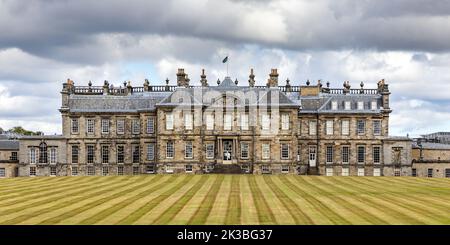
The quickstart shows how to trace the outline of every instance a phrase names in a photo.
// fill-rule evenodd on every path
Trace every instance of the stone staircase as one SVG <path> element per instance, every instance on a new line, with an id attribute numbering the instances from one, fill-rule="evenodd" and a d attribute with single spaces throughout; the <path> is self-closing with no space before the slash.
<path id="1" fill-rule="evenodd" d="M 218 174 L 242 174 L 244 173 L 240 166 L 237 164 L 216 164 L 214 167 L 214 168 L 211 173 Z"/>

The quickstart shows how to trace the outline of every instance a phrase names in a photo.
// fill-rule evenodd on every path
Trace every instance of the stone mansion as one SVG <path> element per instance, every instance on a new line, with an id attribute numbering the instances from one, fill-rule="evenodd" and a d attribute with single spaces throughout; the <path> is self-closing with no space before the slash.
<path id="1" fill-rule="evenodd" d="M 210 84 L 203 69 L 199 86 L 190 86 L 190 79 L 183 69 L 178 69 L 176 85 L 154 85 L 146 79 L 142 87 L 133 87 L 130 82 L 115 87 L 106 80 L 103 86 L 76 86 L 70 78 L 63 85 L 61 93 L 62 136 L 30 136 L 20 138 L 18 161 L 18 176 L 126 175 L 161 173 L 216 173 L 293 174 L 359 176 L 398 176 L 411 174 L 411 140 L 405 137 L 389 137 L 389 116 L 392 110 L 389 105 L 390 90 L 384 80 L 379 81 L 376 89 L 366 89 L 362 83 L 353 89 L 347 80 L 341 88 L 331 88 L 329 83 L 323 85 L 320 80 L 312 85 L 308 80 L 305 85 L 293 86 L 288 79 L 280 86 L 277 69 L 271 69 L 266 86 L 257 86 L 252 68 L 248 81 L 243 84 L 228 77 Z"/>

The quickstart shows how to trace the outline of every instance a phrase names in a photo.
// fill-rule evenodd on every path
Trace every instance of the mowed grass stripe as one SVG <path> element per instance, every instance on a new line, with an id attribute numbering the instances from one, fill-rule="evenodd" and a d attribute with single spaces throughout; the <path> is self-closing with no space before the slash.
<path id="1" fill-rule="evenodd" d="M 124 184 L 124 180 L 110 180 L 112 181 L 105 182 L 100 185 L 82 189 L 78 190 L 77 192 L 70 195 L 66 195 L 58 197 L 52 201 L 40 203 L 39 205 L 31 206 L 26 208 L 22 210 L 17 211 L 17 214 L 11 212 L 7 212 L 6 215 L 10 216 L 14 216 L 14 218 L 9 219 L 1 223 L 0 224 L 17 224 L 26 221 L 30 219 L 38 219 L 38 217 L 45 215 L 46 220 L 49 216 L 49 213 L 54 212 L 60 209 L 71 205 L 71 204 L 79 202 L 102 193 L 111 191 L 115 188 Z M 94 193 L 90 193 L 91 191 L 95 191 Z M 80 195 L 82 197 L 76 197 Z M 48 204 L 54 204 L 49 206 Z"/>
<path id="2" fill-rule="evenodd" d="M 205 224 L 206 221 L 212 209 L 218 194 L 219 194 L 219 190 L 223 182 L 225 175 L 218 175 L 216 179 L 208 192 L 201 203 L 201 204 L 196 210 L 196 211 L 193 216 L 189 219 L 188 224 L 193 225 L 200 225 Z"/>
<path id="3" fill-rule="evenodd" d="M 58 180 L 61 178 L 53 177 L 52 178 L 46 177 L 18 177 L 16 178 L 6 178 L 0 179 L 0 190 L 5 189 L 12 187 L 20 187 L 32 184 L 49 181 Z"/>
<path id="4" fill-rule="evenodd" d="M 276 224 L 276 220 L 263 195 L 255 179 L 257 177 L 253 175 L 248 177 L 248 182 L 256 208 L 258 215 L 259 223 L 262 224 Z"/>
<path id="5" fill-rule="evenodd" d="M 0 181 L 0 195 L 4 195 L 2 194 L 7 193 L 11 190 L 21 190 L 29 188 L 31 188 L 34 186 L 42 186 L 42 184 L 53 183 L 51 184 L 56 183 L 62 181 L 68 181 L 64 178 L 61 178 L 54 177 L 50 178 L 41 178 L 34 182 L 30 181 L 17 183 L 7 184 L 2 184 Z M 15 178 L 10 178 L 13 179 Z M 35 178 L 30 178 L 33 179 Z"/>
<path id="6" fill-rule="evenodd" d="M 168 224 L 183 208 L 195 195 L 199 189 L 203 186 L 210 176 L 211 175 L 203 175 L 197 183 L 196 183 L 174 203 L 154 220 L 153 224 Z"/>
<path id="7" fill-rule="evenodd" d="M 231 188 L 231 183 L 232 175 L 225 175 L 225 177 L 221 186 L 218 192 L 219 192 L 218 196 L 217 196 L 213 205 L 210 213 L 206 220 L 205 224 L 209 224 L 213 225 L 220 224 L 224 224 L 228 210 L 228 201 L 229 195 Z"/>
<path id="8" fill-rule="evenodd" d="M 264 179 L 267 185 L 273 192 L 281 202 L 286 209 L 290 214 L 294 220 L 296 225 L 297 224 L 313 224 L 313 222 L 311 218 L 305 213 L 302 210 L 290 197 L 285 194 L 281 187 L 276 184 L 272 179 L 273 178 L 278 178 L 278 176 L 269 176 L 264 176 Z"/>
<path id="9" fill-rule="evenodd" d="M 143 187 L 144 190 L 132 196 L 125 199 L 118 203 L 116 203 L 112 206 L 96 213 L 96 214 L 85 219 L 80 222 L 80 224 L 86 225 L 90 224 L 94 224 L 100 221 L 109 216 L 114 215 L 118 211 L 134 202 L 143 197 L 147 196 L 174 181 L 175 178 L 172 175 L 161 183 L 156 182 L 162 178 L 158 175 L 150 185 Z M 151 184 L 155 184 L 157 185 L 152 186 Z"/>
<path id="10" fill-rule="evenodd" d="M 148 176 L 144 176 L 137 178 L 132 178 L 133 183 L 127 185 L 123 185 L 113 190 L 104 191 L 103 193 L 105 196 L 100 195 L 100 192 L 98 195 L 90 197 L 86 200 L 94 200 L 87 203 L 82 206 L 69 210 L 63 214 L 59 216 L 43 220 L 38 224 L 55 224 L 73 217 L 80 213 L 97 206 L 102 204 L 108 201 L 121 196 L 135 189 L 140 188 L 147 185 L 152 182 L 155 178 L 148 178 Z M 146 179 L 147 177 L 147 181 L 141 182 Z M 100 199 L 95 200 L 99 197 Z"/>
<path id="11" fill-rule="evenodd" d="M 332 224 L 352 224 L 347 219 L 336 213 L 330 208 L 325 204 L 314 196 L 314 194 L 310 194 L 308 189 L 305 190 L 303 185 L 304 183 L 303 176 L 290 176 L 288 177 L 284 176 L 280 176 L 285 184 L 298 194 L 302 196 L 310 205 L 316 208 L 318 212 L 325 216 Z M 314 186 L 312 190 L 315 190 Z"/>
<path id="12" fill-rule="evenodd" d="M 255 225 L 259 224 L 258 214 L 251 192 L 250 187 L 248 183 L 248 175 L 246 175 L 240 179 L 240 188 L 241 194 L 240 192 L 241 206 L 241 210 L 244 210 L 241 214 L 241 224 L 246 225 Z"/>
<path id="13" fill-rule="evenodd" d="M 227 215 L 225 221 L 225 225 L 237 224 L 241 224 L 240 218 L 241 220 L 241 210 L 240 189 L 240 175 L 233 175 L 232 178 L 231 183 L 231 187 L 229 195 L 228 204 L 228 210 Z"/>
<path id="14" fill-rule="evenodd" d="M 152 210 L 159 204 L 166 199 L 172 194 L 181 188 L 189 182 L 193 177 L 193 175 L 189 175 L 187 176 L 180 176 L 180 178 L 183 178 L 180 182 L 173 186 L 168 190 L 154 198 L 149 201 L 125 218 L 119 221 L 118 224 L 132 224 L 138 220 L 143 216 Z"/>

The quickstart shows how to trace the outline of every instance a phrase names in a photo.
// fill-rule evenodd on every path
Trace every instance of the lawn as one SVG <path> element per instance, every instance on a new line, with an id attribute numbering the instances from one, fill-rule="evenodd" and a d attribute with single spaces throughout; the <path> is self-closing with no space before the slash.
<path id="1" fill-rule="evenodd" d="M 0 179 L 0 224 L 450 224 L 450 179 L 399 177 L 334 177 L 312 176 L 272 175 L 257 176 L 249 175 L 142 175 L 137 176 L 75 177 L 47 177 Z"/>

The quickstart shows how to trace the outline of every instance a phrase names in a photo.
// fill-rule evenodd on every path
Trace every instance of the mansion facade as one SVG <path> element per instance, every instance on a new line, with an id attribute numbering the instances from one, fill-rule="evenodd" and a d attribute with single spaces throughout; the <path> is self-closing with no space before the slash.
<path id="1" fill-rule="evenodd" d="M 277 69 L 271 69 L 266 86 L 257 86 L 252 68 L 247 84 L 241 86 L 238 80 L 233 81 L 228 77 L 214 85 L 210 85 L 203 70 L 200 80 L 200 86 L 192 86 L 184 69 L 178 69 L 176 85 L 154 85 L 146 79 L 142 87 L 133 87 L 130 82 L 116 88 L 106 80 L 103 86 L 76 86 L 70 78 L 63 84 L 61 109 L 62 121 L 62 136 L 29 136 L 20 138 L 18 162 L 18 176 L 126 175 L 165 173 L 229 173 L 330 175 L 355 176 L 411 176 L 411 140 L 405 137 L 389 137 L 389 116 L 390 112 L 388 84 L 383 80 L 379 81 L 376 89 L 365 89 L 362 81 L 358 88 L 352 88 L 347 80 L 341 88 L 330 88 L 330 83 L 324 84 L 319 80 L 315 85 L 308 81 L 305 85 L 293 86 L 288 79 L 283 86 L 279 84 Z"/>

